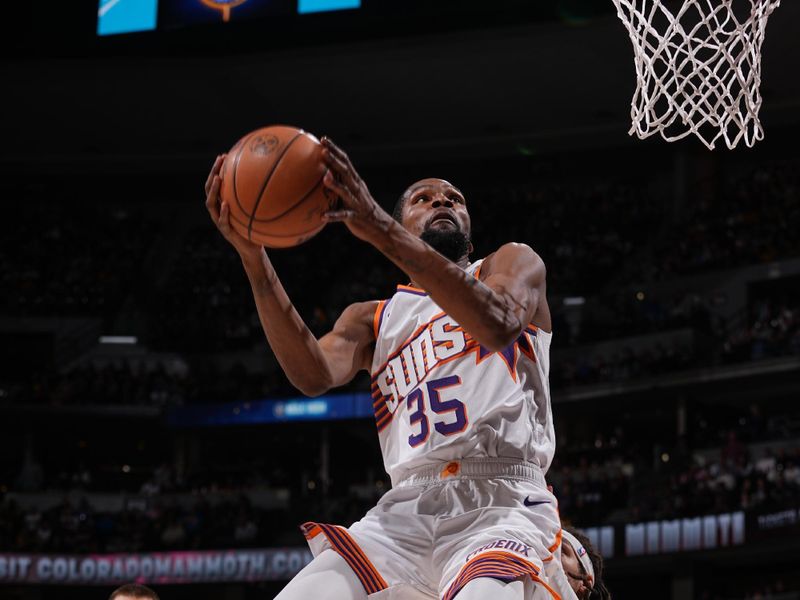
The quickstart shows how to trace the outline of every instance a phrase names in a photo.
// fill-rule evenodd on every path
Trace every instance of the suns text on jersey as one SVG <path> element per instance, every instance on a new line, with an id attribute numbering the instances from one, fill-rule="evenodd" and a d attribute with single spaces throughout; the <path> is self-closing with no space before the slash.
<path id="1" fill-rule="evenodd" d="M 536 336 L 536 327 L 529 326 L 522 332 L 517 340 L 507 348 L 497 353 L 490 351 L 478 343 L 451 318 L 443 312 L 419 328 L 396 350 L 392 353 L 387 361 L 373 376 L 373 395 L 382 397 L 390 413 L 394 413 L 399 403 L 411 393 L 431 372 L 441 365 L 475 351 L 476 364 L 493 355 L 497 354 L 504 360 L 512 378 L 516 380 L 517 351 L 535 361 L 531 336 Z"/>

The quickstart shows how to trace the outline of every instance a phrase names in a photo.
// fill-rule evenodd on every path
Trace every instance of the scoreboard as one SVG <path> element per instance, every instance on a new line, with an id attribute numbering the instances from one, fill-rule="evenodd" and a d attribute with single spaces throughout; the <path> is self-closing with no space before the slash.
<path id="1" fill-rule="evenodd" d="M 101 36 L 176 28 L 200 24 L 222 23 L 256 18 L 285 17 L 296 15 L 345 10 L 353 10 L 361 8 L 361 0 L 98 0 L 97 34 Z"/>
<path id="2" fill-rule="evenodd" d="M 427 31 L 433 33 L 462 28 L 484 28 L 496 25 L 517 25 L 527 22 L 559 21 L 571 25 L 582 24 L 595 17 L 613 12 L 613 3 L 596 0 L 496 0 L 488 3 L 484 0 L 98 0 L 96 33 L 100 36 L 137 32 L 172 31 L 198 25 L 219 26 L 218 31 L 237 29 L 245 35 L 254 29 L 271 37 L 292 32 L 300 36 L 326 37 L 335 34 L 352 40 L 350 33 L 367 32 L 382 36 L 389 33 L 405 35 Z"/>

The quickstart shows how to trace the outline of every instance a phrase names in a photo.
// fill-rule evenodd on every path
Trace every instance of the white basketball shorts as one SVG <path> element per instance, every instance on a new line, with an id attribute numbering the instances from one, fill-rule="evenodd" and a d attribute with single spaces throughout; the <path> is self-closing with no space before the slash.
<path id="1" fill-rule="evenodd" d="M 342 556 L 361 581 L 367 593 L 377 598 L 437 598 L 452 600 L 470 580 L 480 577 L 489 577 L 506 581 L 529 577 L 546 589 L 553 598 L 574 597 L 561 587 L 563 578 L 552 574 L 561 573 L 560 558 L 561 529 L 556 499 L 548 490 L 541 470 L 529 463 L 500 459 L 470 459 L 423 467 L 413 472 L 383 496 L 375 507 L 349 528 L 317 523 L 305 523 L 303 529 L 313 554 L 332 549 Z"/>

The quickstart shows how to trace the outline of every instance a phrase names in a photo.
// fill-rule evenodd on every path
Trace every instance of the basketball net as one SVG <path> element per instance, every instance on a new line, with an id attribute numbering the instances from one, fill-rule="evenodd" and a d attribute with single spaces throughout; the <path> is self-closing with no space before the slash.
<path id="1" fill-rule="evenodd" d="M 758 116 L 762 101 L 759 90 L 761 79 L 761 48 L 768 18 L 781 0 L 740 0 L 741 10 L 734 7 L 738 0 L 613 0 L 619 17 L 628 30 L 634 51 L 637 85 L 632 102 L 632 126 L 628 134 L 644 139 L 657 133 L 670 143 L 694 133 L 712 151 L 720 137 L 731 150 L 742 140 L 749 148 L 765 136 Z M 670 10 L 666 4 L 671 4 L 678 10 Z"/>

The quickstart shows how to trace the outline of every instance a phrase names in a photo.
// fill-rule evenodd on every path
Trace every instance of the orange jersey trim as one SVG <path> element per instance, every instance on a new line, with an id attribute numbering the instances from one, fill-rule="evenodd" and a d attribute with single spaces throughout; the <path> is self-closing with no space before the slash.
<path id="1" fill-rule="evenodd" d="M 331 549 L 342 557 L 359 580 L 368 595 L 382 591 L 390 587 L 348 531 L 343 527 L 332 525 L 309 522 L 300 527 L 307 539 L 311 539 L 322 533 L 325 537 Z"/>
<path id="2" fill-rule="evenodd" d="M 379 329 L 384 310 L 387 302 L 386 300 L 381 300 L 383 301 L 379 301 L 373 316 L 373 327 L 374 335 L 376 340 L 378 339 Z"/>
<path id="3" fill-rule="evenodd" d="M 554 600 L 561 600 L 560 595 L 551 587 L 536 575 L 531 574 L 530 576 L 532 580 L 539 584 L 546 589 Z"/>
<path id="4" fill-rule="evenodd" d="M 412 340 L 422 333 L 426 329 L 432 325 L 435 321 L 446 316 L 446 313 L 442 311 L 436 314 L 427 322 L 421 325 L 402 341 L 388 356 L 383 364 L 370 375 L 373 381 L 378 377 L 376 376 L 385 369 L 389 362 L 401 353 L 403 348 Z"/>
<path id="5" fill-rule="evenodd" d="M 402 285 L 397 285 L 396 290 L 403 292 L 408 292 L 416 294 L 429 295 L 425 290 L 409 285 L 404 285 L 400 284 Z"/>
<path id="6" fill-rule="evenodd" d="M 434 322 L 449 315 L 442 311 L 436 314 L 427 322 L 421 325 L 409 335 L 390 353 L 385 361 L 375 371 L 371 373 L 371 379 L 374 382 L 378 375 L 385 369 L 389 362 L 398 356 L 406 346 L 426 329 L 432 326 Z M 467 347 L 463 354 L 456 355 L 436 364 L 442 364 L 454 358 L 460 357 L 476 349 L 480 345 L 460 326 L 447 330 L 449 331 L 464 331 L 470 337 L 467 341 Z M 530 323 L 522 333 L 531 333 L 536 334 L 538 330 L 536 326 Z M 530 355 L 525 351 L 525 355 L 535 359 L 535 355 Z M 488 356 L 490 356 L 497 353 L 492 352 Z"/>
<path id="7" fill-rule="evenodd" d="M 443 596 L 443 600 L 452 600 L 471 580 L 483 577 L 487 577 L 502 580 L 512 580 L 527 576 L 547 590 L 554 600 L 561 600 L 559 594 L 555 591 L 539 577 L 540 571 L 534 564 L 510 553 L 498 551 L 488 551 L 477 556 L 468 561 L 460 570 L 458 574 Z"/>
<path id="8" fill-rule="evenodd" d="M 319 534 L 322 533 L 322 530 L 316 523 L 310 522 L 302 524 L 301 529 L 306 539 L 310 540 L 314 538 Z"/>
<path id="9" fill-rule="evenodd" d="M 548 549 L 549 552 L 554 553 L 560 546 L 562 542 L 562 529 L 559 529 L 556 535 L 554 542 Z"/>

